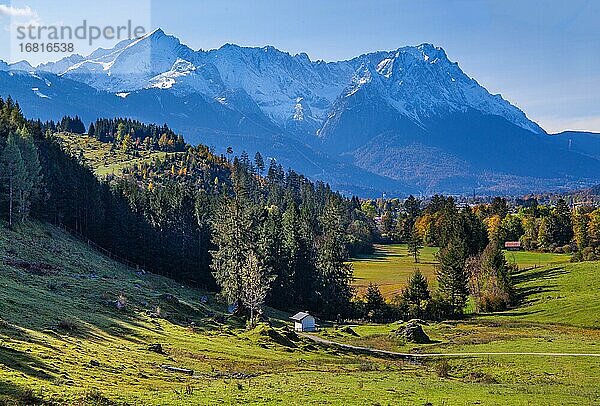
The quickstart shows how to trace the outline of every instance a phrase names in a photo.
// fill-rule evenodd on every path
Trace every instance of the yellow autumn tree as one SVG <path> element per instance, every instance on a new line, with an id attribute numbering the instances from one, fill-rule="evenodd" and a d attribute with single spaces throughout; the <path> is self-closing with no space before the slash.
<path id="1" fill-rule="evenodd" d="M 494 215 L 486 219 L 487 230 L 488 232 L 488 237 L 490 241 L 499 241 L 500 237 L 501 225 L 502 221 L 499 215 Z"/>

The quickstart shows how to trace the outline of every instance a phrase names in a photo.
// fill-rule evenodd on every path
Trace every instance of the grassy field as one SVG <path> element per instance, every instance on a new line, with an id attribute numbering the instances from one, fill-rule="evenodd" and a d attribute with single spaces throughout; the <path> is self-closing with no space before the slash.
<path id="1" fill-rule="evenodd" d="M 0 227 L 0 404 L 161 405 L 217 404 L 355 404 L 510 405 L 599 404 L 600 396 L 598 385 L 600 363 L 598 359 L 527 357 L 465 357 L 444 362 L 434 360 L 418 364 L 345 352 L 337 349 L 319 346 L 284 329 L 287 314 L 269 310 L 273 327 L 264 324 L 247 332 L 240 321 L 226 317 L 223 304 L 212 294 L 182 286 L 164 277 L 138 273 L 97 253 L 59 229 L 35 223 L 14 231 Z M 598 297 L 597 264 L 566 265 L 564 273 L 548 267 L 545 275 L 540 268 L 520 274 L 519 286 L 524 306 L 504 314 L 424 326 L 435 342 L 423 346 L 408 345 L 394 335 L 397 324 L 356 326 L 357 337 L 332 328 L 322 333 L 334 339 L 394 349 L 425 351 L 528 351 L 600 352 L 598 305 L 585 303 Z M 195 370 L 193 376 L 164 370 L 163 364 Z M 164 354 L 148 351 L 149 344 L 161 343 Z"/>
<path id="2" fill-rule="evenodd" d="M 401 352 L 452 353 L 501 352 L 520 353 L 531 352 L 600 354 L 600 262 L 570 264 L 566 262 L 566 256 L 520 252 L 515 254 L 516 260 L 522 270 L 515 276 L 519 305 L 505 313 L 474 315 L 463 320 L 430 324 L 424 327 L 432 342 L 420 345 L 406 342 L 396 331 L 401 327 L 399 323 L 352 326 L 353 333 L 341 329 L 329 328 L 319 333 L 322 337 L 334 341 L 367 347 Z M 530 382 L 527 391 L 536 391 L 540 388 L 550 386 L 547 397 L 532 397 L 527 404 L 563 404 L 566 400 L 558 400 L 552 397 L 555 390 L 581 395 L 588 393 L 580 399 L 581 404 L 600 404 L 600 386 L 596 385 L 600 377 L 600 358 L 496 355 L 476 357 L 478 361 L 451 358 L 449 362 L 453 375 L 458 376 L 475 367 L 490 381 L 521 383 Z M 500 402 L 504 404 L 512 404 L 516 399 L 512 396 Z"/>
<path id="3" fill-rule="evenodd" d="M 400 293 L 405 285 L 408 277 L 418 268 L 427 278 L 431 286 L 436 286 L 435 270 L 437 247 L 425 247 L 421 250 L 419 263 L 415 263 L 413 258 L 407 251 L 406 244 L 396 244 L 392 245 L 376 245 L 374 254 L 356 258 L 352 260 L 354 271 L 354 283 L 360 295 L 371 282 L 379 286 L 382 293 L 385 297 L 390 298 Z M 523 251 L 506 251 L 507 261 L 516 263 L 521 269 L 567 264 L 570 260 L 570 255 L 562 254 L 529 252 Z"/>
<path id="4" fill-rule="evenodd" d="M 97 176 L 103 176 L 113 174 L 118 174 L 125 168 L 146 161 L 151 161 L 158 158 L 163 159 L 167 153 L 158 151 L 148 151 L 142 150 L 138 151 L 139 156 L 125 154 L 121 149 L 116 149 L 111 151 L 110 144 L 100 142 L 96 138 L 85 135 L 63 133 L 59 133 L 58 136 L 65 148 L 72 154 L 77 156 L 81 152 L 86 160 L 87 164 L 93 168 Z"/>
<path id="5" fill-rule="evenodd" d="M 364 292 L 369 283 L 373 283 L 378 285 L 383 295 L 389 298 L 400 293 L 406 282 L 415 269 L 419 269 L 427 278 L 430 284 L 435 284 L 435 254 L 439 249 L 436 247 L 425 247 L 421 250 L 419 263 L 415 263 L 413 258 L 407 251 L 406 245 L 402 244 L 396 245 L 375 245 L 375 253 L 353 259 L 352 263 L 354 270 L 354 284 L 360 293 Z"/>

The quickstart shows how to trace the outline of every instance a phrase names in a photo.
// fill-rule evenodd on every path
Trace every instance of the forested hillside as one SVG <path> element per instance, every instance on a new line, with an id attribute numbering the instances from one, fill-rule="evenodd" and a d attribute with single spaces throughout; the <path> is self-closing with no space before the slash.
<path id="1" fill-rule="evenodd" d="M 83 154 L 73 156 L 64 150 L 54 131 L 54 123 L 27 122 L 16 103 L 8 99 L 1 102 L 0 144 L 4 153 L 3 166 L 12 165 L 20 170 L 4 170 L 4 185 L 14 185 L 14 191 L 3 189 L 2 211 L 14 226 L 29 216 L 56 224 L 93 242 L 114 255 L 149 271 L 168 276 L 186 283 L 212 288 L 219 285 L 228 301 L 244 308 L 258 307 L 266 298 L 273 306 L 309 308 L 321 313 L 336 315 L 346 312 L 351 296 L 351 272 L 347 263 L 349 250 L 369 250 L 376 232 L 373 221 L 360 211 L 358 199 L 346 199 L 322 183 L 312 183 L 303 176 L 272 161 L 267 168 L 259 153 L 251 160 L 243 151 L 239 157 L 215 156 L 207 147 L 200 145 L 124 168 L 120 174 L 99 179 L 89 167 Z M 183 140 L 167 128 L 147 126 L 126 120 L 98 120 L 94 133 L 110 147 L 134 156 L 143 150 L 161 149 L 161 138 L 171 152 L 182 148 Z M 248 292 L 255 290 L 256 283 L 263 288 L 261 298 L 248 299 Z"/>

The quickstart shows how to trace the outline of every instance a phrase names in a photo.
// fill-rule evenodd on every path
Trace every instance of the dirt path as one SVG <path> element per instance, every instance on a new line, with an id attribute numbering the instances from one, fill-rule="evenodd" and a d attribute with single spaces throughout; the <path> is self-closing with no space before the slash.
<path id="1" fill-rule="evenodd" d="M 311 340 L 319 344 L 339 347 L 343 349 L 366 354 L 380 355 L 397 358 L 410 359 L 441 357 L 458 357 L 481 356 L 491 356 L 495 355 L 514 356 L 524 355 L 529 356 L 565 357 L 596 357 L 600 358 L 600 353 L 596 354 L 590 353 L 559 353 L 537 352 L 480 352 L 458 353 L 404 353 L 377 349 L 346 344 L 332 341 L 314 335 L 298 333 L 298 335 Z"/>

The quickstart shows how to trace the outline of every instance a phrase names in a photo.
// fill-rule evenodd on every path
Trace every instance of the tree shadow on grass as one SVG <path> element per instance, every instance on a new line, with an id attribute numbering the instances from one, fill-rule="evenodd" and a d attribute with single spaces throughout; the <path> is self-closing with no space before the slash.
<path id="1" fill-rule="evenodd" d="M 18 371 L 26 376 L 50 381 L 54 379 L 53 374 L 58 374 L 60 371 L 50 367 L 38 359 L 27 353 L 10 348 L 4 347 L 0 347 L 0 364 L 1 364 L 10 369 Z"/>
<path id="2" fill-rule="evenodd" d="M 525 271 L 521 271 L 512 275 L 512 279 L 515 284 L 519 284 L 529 282 L 534 280 L 547 279 L 551 280 L 554 279 L 560 275 L 563 275 L 569 273 L 562 267 L 556 267 L 554 268 L 539 269 L 534 271 L 529 270 Z"/>
<path id="3" fill-rule="evenodd" d="M 534 271 L 523 271 L 517 274 L 513 275 L 512 279 L 515 285 L 520 285 L 534 281 L 544 281 L 542 285 L 534 286 L 523 286 L 515 288 L 515 294 L 516 300 L 519 305 L 527 304 L 531 304 L 539 301 L 539 298 L 532 297 L 539 294 L 559 291 L 558 284 L 553 282 L 560 276 L 568 273 L 563 267 L 556 267 L 555 268 L 541 269 Z"/>

